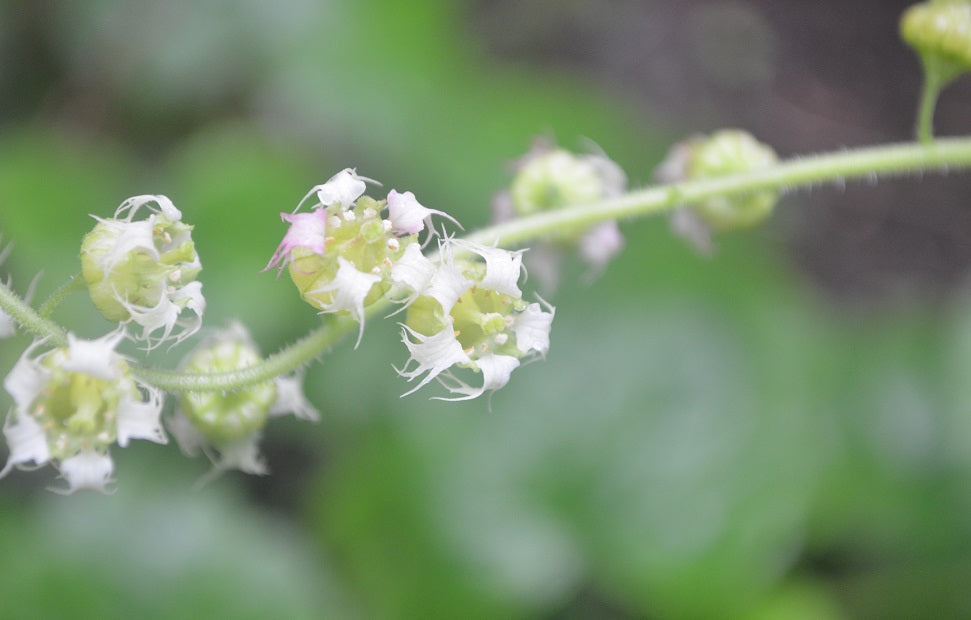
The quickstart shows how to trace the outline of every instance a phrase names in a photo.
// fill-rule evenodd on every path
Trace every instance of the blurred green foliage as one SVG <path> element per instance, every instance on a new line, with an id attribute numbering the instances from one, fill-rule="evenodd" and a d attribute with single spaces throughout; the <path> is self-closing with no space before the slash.
<path id="1" fill-rule="evenodd" d="M 270 426 L 265 443 L 272 475 L 255 481 L 229 475 L 197 493 L 190 488 L 206 464 L 184 462 L 171 446 L 116 450 L 118 494 L 64 498 L 47 493 L 51 471 L 12 474 L 0 484 L 0 618 L 28 617 L 731 618 L 775 619 L 960 617 L 971 615 L 971 325 L 966 304 L 841 312 L 821 301 L 791 269 L 765 231 L 723 239 L 715 260 L 702 259 L 669 235 L 664 221 L 626 222 L 627 249 L 598 281 L 583 286 L 579 264 L 567 264 L 548 360 L 519 370 L 491 402 L 443 403 L 419 394 L 399 400 L 406 388 L 390 367 L 406 359 L 392 321 L 370 323 L 358 351 L 345 342 L 308 371 L 307 393 L 325 416 L 317 427 L 284 419 Z M 0 231 L 17 246 L 5 266 L 19 291 L 43 268 L 37 300 L 77 269 L 77 249 L 92 213 L 105 216 L 129 194 L 166 193 L 194 224 L 211 327 L 240 318 L 266 352 L 294 340 L 319 320 L 284 280 L 260 273 L 283 232 L 277 213 L 290 210 L 307 188 L 348 165 L 453 214 L 470 229 L 488 223 L 490 195 L 509 181 L 504 164 L 525 150 L 534 134 L 552 134 L 570 148 L 591 137 L 641 184 L 672 137 L 643 123 L 645 114 L 576 77 L 499 64 L 478 52 L 460 3 L 369 1 L 199 4 L 195 2 L 47 4 L 47 26 L 64 80 L 90 96 L 102 92 L 97 122 L 66 118 L 40 106 L 29 115 L 6 119 L 0 146 Z M 87 337 L 108 327 L 79 295 L 55 317 Z M 28 342 L 22 336 L 0 343 L 0 371 L 7 372 Z M 12 37 L 23 2 L 5 5 L 3 41 Z M 173 367 L 183 352 L 174 351 L 152 362 Z M 812 196 L 789 201 L 788 208 L 809 208 Z"/>

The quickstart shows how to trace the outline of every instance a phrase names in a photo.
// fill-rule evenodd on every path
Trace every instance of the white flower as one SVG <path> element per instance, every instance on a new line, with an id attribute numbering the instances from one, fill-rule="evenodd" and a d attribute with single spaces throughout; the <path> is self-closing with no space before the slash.
<path id="1" fill-rule="evenodd" d="M 4 476 L 14 467 L 22 468 L 31 461 L 36 467 L 52 461 L 68 482 L 68 493 L 84 488 L 105 491 L 114 467 L 107 449 L 116 442 L 123 447 L 132 439 L 146 439 L 159 443 L 167 441 L 159 420 L 162 404 L 162 393 L 150 386 L 140 386 L 132 379 L 125 360 L 113 350 L 124 334 L 119 329 L 97 340 L 85 340 L 68 333 L 68 347 L 52 349 L 35 357 L 36 350 L 45 345 L 43 341 L 36 342 L 26 349 L 4 381 L 4 386 L 14 399 L 14 405 L 3 428 L 11 452 L 0 476 Z"/>
<path id="2" fill-rule="evenodd" d="M 320 413 L 313 407 L 307 399 L 302 388 L 303 372 L 298 372 L 290 375 L 277 377 L 274 381 L 277 389 L 277 398 L 269 412 L 271 416 L 281 415 L 292 412 L 299 419 L 314 421 L 319 421 Z"/>
<path id="3" fill-rule="evenodd" d="M 333 176 L 325 183 L 313 187 L 298 204 L 297 209 L 312 195 L 316 195 L 319 204 L 326 207 L 339 203 L 343 208 L 349 208 L 366 191 L 366 182 L 378 183 L 371 179 L 358 175 L 355 169 L 345 168 Z"/>
<path id="4" fill-rule="evenodd" d="M 120 447 L 126 447 L 130 439 L 144 439 L 161 444 L 168 443 L 160 419 L 163 403 L 162 394 L 158 389 L 148 386 L 142 386 L 148 395 L 148 400 L 144 402 L 133 398 L 127 394 L 122 395 L 117 418 L 117 441 Z"/>
<path id="5" fill-rule="evenodd" d="M 110 219 L 95 218 L 99 224 L 85 236 L 81 250 L 82 273 L 93 302 L 100 312 L 111 321 L 139 324 L 142 328 L 139 338 L 147 342 L 148 350 L 173 336 L 174 327 L 182 328 L 175 336 L 175 344 L 192 335 L 201 325 L 201 315 L 205 308 L 200 283 L 195 279 L 202 267 L 190 236 L 192 227 L 181 222 L 182 214 L 167 197 L 160 195 L 142 195 L 126 199 Z M 133 220 L 143 206 L 151 212 L 146 219 Z M 187 310 L 196 316 L 179 319 L 180 314 Z M 160 329 L 163 335 L 155 336 Z"/>
<path id="6" fill-rule="evenodd" d="M 14 467 L 32 461 L 38 467 L 43 465 L 50 460 L 50 452 L 45 432 L 42 426 L 30 415 L 11 414 L 7 419 L 4 428 L 4 432 L 10 453 L 6 465 L 0 472 L 0 478 L 4 477 Z"/>
<path id="7" fill-rule="evenodd" d="M 401 396 L 406 396 L 416 391 L 453 365 L 459 363 L 471 363 L 470 358 L 463 350 L 461 345 L 457 339 L 450 323 L 445 329 L 431 336 L 422 335 L 405 325 L 402 326 L 402 340 L 408 349 L 411 355 L 402 369 L 396 369 L 399 375 L 410 381 L 425 373 L 428 373 L 415 387 Z M 407 369 L 412 362 L 416 364 L 415 369 Z M 414 338 L 414 342 L 410 339 L 409 335 Z"/>
<path id="8" fill-rule="evenodd" d="M 391 277 L 393 282 L 410 289 L 412 293 L 405 302 L 406 306 L 420 296 L 432 297 L 439 302 L 443 312 L 447 317 L 460 296 L 472 286 L 473 282 L 465 277 L 455 265 L 448 251 L 443 251 L 441 263 L 437 265 L 423 255 L 419 246 L 413 243 L 407 247 L 404 254 L 392 268 Z"/>
<path id="9" fill-rule="evenodd" d="M 608 220 L 592 227 L 579 238 L 579 252 L 582 259 L 593 268 L 594 273 L 600 273 L 606 266 L 624 247 L 625 241 L 615 220 Z"/>
<path id="10" fill-rule="evenodd" d="M 481 256 L 486 261 L 486 274 L 478 284 L 483 288 L 492 290 L 518 298 L 522 298 L 522 293 L 518 286 L 518 281 L 522 272 L 522 254 L 525 250 L 512 251 L 496 247 L 490 247 L 463 240 L 450 240 L 450 244 Z"/>
<path id="11" fill-rule="evenodd" d="M 472 387 L 450 376 L 456 385 L 446 385 L 448 391 L 462 395 L 454 398 L 434 397 L 435 399 L 453 401 L 468 400 L 476 398 L 488 391 L 494 391 L 502 388 L 508 383 L 512 371 L 520 365 L 519 359 L 513 356 L 493 354 L 489 354 L 475 359 L 474 364 L 483 376 L 483 384 L 479 387 Z"/>
<path id="12" fill-rule="evenodd" d="M 515 316 L 512 326 L 513 331 L 515 335 L 517 348 L 524 354 L 534 352 L 544 357 L 548 351 L 550 342 L 549 335 L 555 310 L 547 304 L 550 309 L 550 312 L 544 312 L 538 303 L 532 303 L 522 312 Z"/>
<path id="13" fill-rule="evenodd" d="M 60 475 L 67 480 L 69 488 L 61 492 L 69 493 L 82 489 L 96 490 L 103 493 L 107 492 L 107 484 L 111 482 L 110 477 L 113 471 L 113 460 L 107 455 L 91 450 L 81 452 L 74 456 L 64 460 L 60 464 Z"/>
<path id="14" fill-rule="evenodd" d="M 448 219 L 461 228 L 461 226 L 453 217 L 442 211 L 428 208 L 420 204 L 411 191 L 400 193 L 392 189 L 387 196 L 387 204 L 389 212 L 388 218 L 391 222 L 393 231 L 399 233 L 413 234 L 419 232 L 425 228 L 425 221 L 430 222 L 431 215 L 439 215 Z"/>
<path id="15" fill-rule="evenodd" d="M 364 301 L 374 284 L 381 281 L 380 276 L 359 271 L 353 264 L 342 257 L 338 257 L 338 270 L 332 281 L 325 285 L 308 293 L 310 295 L 332 292 L 333 296 L 329 303 L 323 303 L 319 306 L 324 313 L 348 312 L 353 319 L 359 323 L 359 333 L 355 348 L 359 345 L 363 333 L 364 323 Z"/>

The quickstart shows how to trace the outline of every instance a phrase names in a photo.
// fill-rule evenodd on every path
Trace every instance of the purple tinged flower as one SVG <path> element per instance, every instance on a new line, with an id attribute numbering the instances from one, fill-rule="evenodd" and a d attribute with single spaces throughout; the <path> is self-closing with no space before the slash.
<path id="1" fill-rule="evenodd" d="M 261 271 L 266 271 L 274 267 L 278 268 L 278 272 L 282 271 L 292 259 L 292 250 L 297 247 L 305 248 L 319 255 L 323 255 L 325 251 L 325 238 L 327 218 L 327 212 L 322 209 L 315 209 L 310 212 L 289 214 L 281 213 L 281 219 L 290 223 L 290 227 L 265 268 Z"/>
<path id="2" fill-rule="evenodd" d="M 392 230 L 397 233 L 414 234 L 424 230 L 426 222 L 430 222 L 431 215 L 439 215 L 448 219 L 461 228 L 461 226 L 453 217 L 442 211 L 428 208 L 420 204 L 411 191 L 400 193 L 392 188 L 387 197 L 387 202 L 389 213 L 388 218 L 392 225 Z"/>

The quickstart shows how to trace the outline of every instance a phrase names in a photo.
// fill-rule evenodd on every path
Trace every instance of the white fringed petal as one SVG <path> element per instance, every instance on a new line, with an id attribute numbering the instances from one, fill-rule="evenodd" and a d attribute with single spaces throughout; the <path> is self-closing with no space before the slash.
<path id="1" fill-rule="evenodd" d="M 406 396 L 418 390 L 444 371 L 456 363 L 467 363 L 471 361 L 454 334 L 453 328 L 450 323 L 445 329 L 431 336 L 425 336 L 404 325 L 402 332 L 402 340 L 410 352 L 411 356 L 402 369 L 396 369 L 399 375 L 411 381 L 424 373 L 428 373 L 415 387 L 401 396 Z M 415 368 L 407 370 L 413 361 L 417 364 Z M 409 335 L 416 341 L 410 340 Z"/>
<path id="2" fill-rule="evenodd" d="M 457 386 L 447 386 L 450 392 L 463 395 L 455 398 L 434 397 L 438 400 L 457 401 L 474 399 L 486 392 L 500 389 L 508 383 L 512 372 L 520 365 L 519 358 L 505 355 L 488 354 L 474 361 L 483 376 L 483 384 L 479 387 L 475 387 L 459 382 Z"/>
<path id="3" fill-rule="evenodd" d="M 135 400 L 129 395 L 123 395 L 119 403 L 117 422 L 117 443 L 122 447 L 126 447 L 130 439 L 145 439 L 161 444 L 167 443 L 167 438 L 162 427 L 160 416 L 162 408 L 162 395 L 160 391 L 154 388 L 146 387 L 148 394 L 148 401 Z"/>
<path id="4" fill-rule="evenodd" d="M 320 305 L 322 312 L 331 313 L 347 311 L 353 319 L 359 323 L 359 333 L 355 348 L 359 344 L 363 333 L 364 323 L 364 301 L 373 285 L 381 280 L 380 276 L 363 272 L 357 269 L 353 264 L 342 257 L 338 257 L 338 270 L 332 282 L 315 290 L 310 291 L 308 295 L 334 291 L 332 302 Z"/>
<path id="5" fill-rule="evenodd" d="M 124 336 L 124 331 L 116 330 L 99 339 L 91 340 L 79 339 L 69 332 L 67 336 L 68 344 L 68 356 L 63 365 L 63 369 L 107 380 L 115 380 L 120 378 L 120 372 L 117 362 L 119 358 L 114 349 Z"/>
<path id="6" fill-rule="evenodd" d="M 496 247 L 489 247 L 463 240 L 451 240 L 450 243 L 480 256 L 486 261 L 486 274 L 478 284 L 484 288 L 507 294 L 518 299 L 522 297 L 522 293 L 518 286 L 518 281 L 522 271 L 522 254 L 524 250 L 512 251 Z"/>
<path id="7" fill-rule="evenodd" d="M 346 168 L 333 176 L 325 183 L 314 187 L 300 203 L 301 205 L 310 195 L 315 194 L 320 204 L 325 207 L 338 204 L 345 208 L 349 208 L 366 190 L 366 182 L 372 180 L 358 175 L 354 169 Z"/>
<path id="8" fill-rule="evenodd" d="M 46 435 L 43 428 L 30 414 L 12 413 L 8 417 L 4 427 L 4 432 L 10 453 L 6 464 L 0 472 L 0 478 L 6 475 L 15 466 L 32 461 L 38 466 L 42 465 L 50 460 L 50 452 Z M 11 419 L 16 421 L 11 423 Z"/>
<path id="9" fill-rule="evenodd" d="M 59 468 L 61 475 L 67 482 L 69 486 L 64 492 L 69 494 L 81 489 L 89 489 L 107 493 L 106 485 L 111 481 L 110 477 L 113 472 L 113 462 L 110 456 L 93 451 L 85 451 L 60 462 Z"/>
<path id="10" fill-rule="evenodd" d="M 13 398 L 18 409 L 22 411 L 27 412 L 46 384 L 50 375 L 49 371 L 38 364 L 36 359 L 32 359 L 31 356 L 35 349 L 43 345 L 44 341 L 34 341 L 23 353 L 4 380 L 4 388 Z"/>
<path id="11" fill-rule="evenodd" d="M 292 412 L 297 418 L 316 422 L 320 419 L 320 413 L 310 403 L 307 399 L 302 388 L 303 372 L 298 373 L 286 376 L 279 376 L 274 380 L 277 388 L 277 398 L 268 413 L 272 416 L 281 415 Z"/>
<path id="12" fill-rule="evenodd" d="M 392 230 L 398 233 L 415 234 L 425 229 L 425 222 L 430 220 L 432 215 L 439 215 L 448 219 L 461 228 L 461 226 L 453 217 L 442 211 L 428 208 L 420 204 L 411 191 L 400 193 L 392 189 L 387 196 L 388 218 L 392 225 Z"/>
<path id="13" fill-rule="evenodd" d="M 512 328 L 516 338 L 516 346 L 524 354 L 536 352 L 543 356 L 548 352 L 550 342 L 549 337 L 551 326 L 556 310 L 550 306 L 550 312 L 543 311 L 539 303 L 532 303 L 522 312 L 516 315 Z"/>

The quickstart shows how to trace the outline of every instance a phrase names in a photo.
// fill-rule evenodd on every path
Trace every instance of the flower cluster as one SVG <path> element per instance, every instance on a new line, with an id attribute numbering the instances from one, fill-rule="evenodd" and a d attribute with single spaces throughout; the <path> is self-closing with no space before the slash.
<path id="1" fill-rule="evenodd" d="M 200 283 L 196 279 L 202 268 L 191 237 L 192 227 L 181 222 L 182 214 L 167 197 L 160 195 L 142 195 L 127 199 L 117 209 L 113 218 L 103 219 L 94 216 L 98 223 L 83 239 L 81 251 L 82 273 L 92 300 L 103 316 L 112 321 L 127 323 L 132 322 L 142 327 L 142 332 L 134 337 L 146 342 L 149 350 L 172 337 L 177 344 L 200 329 L 205 305 Z M 151 213 L 146 219 L 134 220 L 141 207 L 147 207 Z M 187 317 L 181 316 L 186 310 L 192 314 Z M 182 331 L 172 334 L 177 325 Z"/>
<path id="2" fill-rule="evenodd" d="M 375 183 L 348 168 L 343 170 L 324 183 L 313 188 L 298 205 L 297 210 L 313 196 L 317 198 L 309 212 L 281 213 L 282 219 L 290 224 L 288 231 L 264 270 L 289 268 L 289 274 L 304 300 L 321 312 L 348 315 L 359 324 L 358 344 L 363 333 L 365 308 L 380 300 L 391 288 L 391 268 L 426 226 L 433 214 L 455 220 L 443 212 L 427 208 L 419 203 L 412 192 L 400 193 L 392 189 L 385 199 L 379 201 L 364 195 L 367 182 Z"/>
<path id="3" fill-rule="evenodd" d="M 364 195 L 367 179 L 346 168 L 323 184 L 312 189 L 300 204 L 315 194 L 317 201 L 310 212 L 281 215 L 291 226 L 265 269 L 288 267 L 291 278 L 306 301 L 322 312 L 348 314 L 359 323 L 358 343 L 363 332 L 365 308 L 383 298 L 402 304 L 407 313 L 401 336 L 411 355 L 400 374 L 410 381 L 422 377 L 410 394 L 437 377 L 457 399 L 469 399 L 504 386 L 522 358 L 546 355 L 553 310 L 545 311 L 539 303 L 526 304 L 518 285 L 522 272 L 522 251 L 512 251 L 446 238 L 440 241 L 436 258 L 426 257 L 416 238 L 435 214 L 458 224 L 445 212 L 424 207 L 411 192 L 391 191 L 380 201 Z M 473 388 L 447 370 L 456 366 L 483 373 L 482 385 Z"/>
<path id="4" fill-rule="evenodd" d="M 180 400 L 179 411 L 169 420 L 168 427 L 186 456 L 196 456 L 203 451 L 213 463 L 212 476 L 232 468 L 252 474 L 264 474 L 268 470 L 259 453 L 258 445 L 262 430 L 269 417 L 293 412 L 299 418 L 316 421 L 320 415 L 303 396 L 300 375 L 290 375 L 230 392 L 187 392 Z M 188 355 L 182 366 L 185 371 L 203 374 L 233 371 L 252 366 L 260 361 L 260 354 L 244 326 L 234 322 L 226 329 L 213 334 Z"/>
<path id="5" fill-rule="evenodd" d="M 602 153 L 578 155 L 538 139 L 529 153 L 519 159 L 514 166 L 516 173 L 509 190 L 499 193 L 493 201 L 493 219 L 498 223 L 544 211 L 553 210 L 573 205 L 592 204 L 604 199 L 617 196 L 625 191 L 627 183 L 626 176 L 621 168 Z M 594 274 L 599 273 L 624 248 L 624 240 L 615 221 L 609 220 L 586 228 L 562 230 L 544 237 L 540 243 L 532 248 L 528 261 L 530 272 L 537 276 L 544 290 L 551 291 L 557 287 L 559 266 L 562 252 L 578 250 L 580 256 L 591 268 Z"/>
<path id="6" fill-rule="evenodd" d="M 84 488 L 105 491 L 114 468 L 108 448 L 115 443 L 124 448 L 131 439 L 145 439 L 159 443 L 167 442 L 159 420 L 162 403 L 161 393 L 153 387 L 137 383 L 133 378 L 127 362 L 113 350 L 124 335 L 120 330 L 97 340 L 82 340 L 69 333 L 67 347 L 55 348 L 35 356 L 36 351 L 44 347 L 44 342 L 36 342 L 25 351 L 3 383 L 16 404 L 5 422 L 4 431 L 10 451 L 8 460 L 0 476 L 6 475 L 12 468 L 54 463 L 68 483 L 68 492 Z"/>
<path id="7" fill-rule="evenodd" d="M 146 343 L 146 352 L 169 340 L 177 344 L 199 330 L 205 305 L 197 277 L 202 268 L 188 226 L 167 196 L 145 195 L 126 199 L 111 218 L 101 219 L 81 242 L 82 277 L 94 305 L 118 327 L 101 339 L 85 340 L 68 333 L 65 347 L 56 331 L 30 345 L 3 383 L 15 402 L 3 428 L 11 452 L 0 477 L 13 470 L 53 464 L 67 482 L 66 493 L 81 489 L 107 490 L 115 468 L 110 452 L 113 443 L 125 448 L 132 438 L 167 443 L 163 422 L 186 456 L 206 455 L 213 465 L 205 480 L 233 468 L 256 475 L 267 472 L 258 444 L 270 418 L 291 412 L 301 419 L 318 420 L 320 413 L 303 397 L 301 372 L 274 376 L 266 372 L 258 349 L 244 327 L 237 323 L 211 334 L 186 356 L 179 369 L 183 376 L 224 375 L 231 387 L 224 390 L 179 388 L 178 402 L 171 414 L 163 414 L 164 392 L 137 379 L 128 359 L 115 352 L 125 336 Z M 459 224 L 445 212 L 423 206 L 412 192 L 391 190 L 380 200 L 364 195 L 370 180 L 347 168 L 308 193 L 293 212 L 280 214 L 290 226 L 264 270 L 287 270 L 301 297 L 322 314 L 349 316 L 359 324 L 357 341 L 361 340 L 368 307 L 398 304 L 404 314 L 401 337 L 410 355 L 398 374 L 414 384 L 408 395 L 436 379 L 449 391 L 448 400 L 472 399 L 507 385 L 512 371 L 526 361 L 547 355 L 554 309 L 544 301 L 526 302 L 521 289 L 524 250 L 512 251 L 452 238 L 430 227 L 434 215 Z M 588 195 L 604 195 L 607 176 L 601 170 L 586 180 L 599 186 Z M 423 249 L 438 235 L 437 251 L 426 256 Z M 466 382 L 462 373 L 481 373 L 480 380 Z M 0 336 L 6 335 L 6 315 L 0 315 Z M 50 311 L 60 298 L 56 294 L 44 304 Z M 140 333 L 128 333 L 131 323 L 141 327 Z M 427 229 L 424 244 L 417 239 Z"/>
<path id="8" fill-rule="evenodd" d="M 413 245 L 392 271 L 392 278 L 411 295 L 407 300 L 407 318 L 402 328 L 402 339 L 411 355 L 399 374 L 410 381 L 421 378 L 418 384 L 404 395 L 411 394 L 437 377 L 455 397 L 444 400 L 462 400 L 474 398 L 505 386 L 512 372 L 525 357 L 545 356 L 549 347 L 549 334 L 554 312 L 552 306 L 524 302 L 518 284 L 522 271 L 522 251 L 514 252 L 464 241 L 443 240 L 437 260 L 426 258 Z M 454 366 L 482 373 L 482 385 L 474 387 L 466 384 L 448 370 Z"/>

